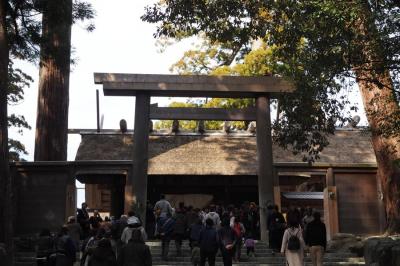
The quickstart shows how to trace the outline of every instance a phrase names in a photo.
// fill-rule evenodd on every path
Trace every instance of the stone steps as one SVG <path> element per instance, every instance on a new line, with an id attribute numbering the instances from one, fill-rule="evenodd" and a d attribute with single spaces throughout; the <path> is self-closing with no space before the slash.
<path id="1" fill-rule="evenodd" d="M 267 244 L 262 242 L 256 243 L 255 257 L 247 257 L 245 248 L 242 248 L 242 258 L 239 263 L 235 263 L 232 265 L 241 266 L 272 266 L 285 265 L 285 259 L 283 255 L 279 253 L 274 254 L 271 249 L 269 249 Z M 175 245 L 173 241 L 170 242 L 170 250 L 167 262 L 161 259 L 161 243 L 158 241 L 150 241 L 146 243 L 150 246 L 153 261 L 153 265 L 160 266 L 191 266 L 190 255 L 191 254 L 189 244 L 188 246 L 188 241 L 184 241 L 182 247 L 182 256 L 178 257 L 176 255 Z M 365 265 L 364 259 L 355 257 L 351 252 L 342 252 L 338 253 L 332 252 L 327 252 L 324 256 L 324 266 L 352 266 Z M 16 255 L 15 266 L 36 266 L 35 252 L 17 252 Z M 222 257 L 218 254 L 216 261 L 216 266 L 222 266 Z M 311 266 L 311 260 L 309 256 L 305 256 L 305 266 Z"/>

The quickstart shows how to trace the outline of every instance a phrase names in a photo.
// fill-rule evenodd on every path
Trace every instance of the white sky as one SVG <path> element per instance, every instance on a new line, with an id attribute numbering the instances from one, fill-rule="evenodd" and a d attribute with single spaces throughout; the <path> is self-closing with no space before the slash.
<path id="1" fill-rule="evenodd" d="M 151 0 L 116 0 L 112 1 L 100 0 L 91 0 L 97 14 L 94 21 L 96 28 L 94 32 L 89 33 L 83 29 L 83 25 L 74 25 L 72 32 L 72 44 L 74 48 L 73 57 L 78 59 L 76 65 L 72 67 L 70 82 L 69 128 L 96 128 L 96 110 L 95 91 L 102 87 L 93 83 L 93 72 L 99 72 L 163 74 L 169 73 L 169 67 L 178 60 L 189 47 L 193 39 L 169 47 L 164 53 L 159 53 L 153 35 L 156 26 L 141 21 L 140 17 L 144 12 L 144 7 L 155 1 Z M 24 115 L 31 126 L 32 130 L 25 130 L 22 137 L 14 130 L 9 131 L 10 136 L 20 140 L 25 144 L 29 155 L 24 158 L 29 161 L 33 160 L 35 125 L 37 104 L 38 76 L 38 66 L 21 62 L 18 66 L 32 76 L 36 80 L 29 88 L 25 89 L 25 100 L 22 104 L 9 107 L 9 113 L 15 113 Z M 101 92 L 100 103 L 101 113 L 105 115 L 103 128 L 118 128 L 120 119 L 125 118 L 128 123 L 128 128 L 133 128 L 134 106 L 134 98 L 122 97 L 103 97 Z M 68 160 L 74 160 L 80 140 L 80 135 L 69 135 Z M 167 104 L 169 98 L 154 98 L 151 102 L 157 102 L 162 106 Z M 357 95 L 350 95 L 356 99 Z M 362 105 L 358 106 L 362 109 Z"/>

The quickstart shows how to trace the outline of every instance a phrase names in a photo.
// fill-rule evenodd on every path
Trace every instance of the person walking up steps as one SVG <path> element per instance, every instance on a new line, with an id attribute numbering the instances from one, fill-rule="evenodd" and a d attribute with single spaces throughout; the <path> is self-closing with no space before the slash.
<path id="1" fill-rule="evenodd" d="M 305 245 L 302 234 L 302 230 L 300 224 L 300 220 L 298 216 L 294 214 L 288 213 L 287 217 L 288 227 L 285 231 L 283 237 L 281 249 L 281 253 L 285 255 L 288 266 L 304 266 L 304 251 Z"/>
<path id="2" fill-rule="evenodd" d="M 162 259 L 164 260 L 168 260 L 169 246 L 170 242 L 173 237 L 174 227 L 175 221 L 170 213 L 167 213 L 167 215 L 165 219 L 162 223 L 160 227 L 160 232 L 162 248 Z"/>
<path id="3" fill-rule="evenodd" d="M 216 229 L 214 227 L 213 220 L 209 218 L 205 221 L 206 223 L 206 227 L 201 231 L 199 240 L 200 250 L 200 266 L 205 266 L 206 259 L 207 261 L 208 259 L 208 265 L 211 266 L 215 266 L 215 260 L 216 254 L 218 250 L 218 237 Z"/>
<path id="4" fill-rule="evenodd" d="M 170 202 L 165 199 L 165 195 L 163 194 L 160 195 L 160 200 L 155 204 L 154 209 L 155 212 L 159 212 L 158 216 L 164 218 L 169 214 L 173 215 L 172 214 L 173 211 Z"/>
<path id="5" fill-rule="evenodd" d="M 313 217 L 314 217 L 313 221 L 308 224 L 305 233 L 305 242 L 310 248 L 310 253 L 313 266 L 322 266 L 323 255 L 326 248 L 327 241 L 326 240 L 326 229 L 325 224 L 321 221 L 319 212 L 314 212 Z"/>
<path id="6" fill-rule="evenodd" d="M 128 244 L 122 248 L 121 254 L 118 256 L 117 261 L 118 266 L 152 266 L 152 258 L 149 246 L 146 245 L 142 239 L 141 231 L 136 230 L 132 232 L 132 237 Z"/>
<path id="7" fill-rule="evenodd" d="M 235 234 L 236 240 L 235 252 L 234 256 L 234 260 L 237 262 L 239 262 L 241 257 L 241 249 L 243 245 L 243 243 L 242 238 L 243 238 L 246 231 L 243 224 L 241 222 L 239 216 L 236 216 L 234 219 L 233 225 L 231 227 L 233 230 Z"/>
<path id="8" fill-rule="evenodd" d="M 220 244 L 220 248 L 224 266 L 232 266 L 232 259 L 234 255 L 236 245 L 237 241 L 237 238 L 233 230 L 230 226 L 230 224 L 229 219 L 224 218 L 221 223 L 221 227 L 218 231 L 218 236 Z"/>
<path id="9" fill-rule="evenodd" d="M 270 214 L 267 219 L 267 224 L 269 235 L 269 248 L 270 248 L 275 252 L 279 252 L 280 247 L 281 248 L 284 231 L 286 227 L 285 219 L 281 213 L 280 214 L 279 209 L 277 205 L 274 205 L 272 210 Z"/>
<path id="10" fill-rule="evenodd" d="M 245 239 L 244 245 L 245 245 L 248 258 L 249 257 L 254 257 L 255 255 L 255 240 L 253 238 L 251 232 Z"/>

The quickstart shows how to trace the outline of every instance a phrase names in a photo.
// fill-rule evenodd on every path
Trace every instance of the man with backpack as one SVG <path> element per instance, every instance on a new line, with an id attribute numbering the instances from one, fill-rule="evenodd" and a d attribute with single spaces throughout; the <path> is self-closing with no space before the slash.
<path id="1" fill-rule="evenodd" d="M 304 252 L 305 244 L 303 238 L 303 233 L 300 224 L 300 220 L 299 215 L 296 215 L 296 213 L 288 213 L 287 218 L 288 228 L 285 230 L 282 242 L 281 251 L 285 256 L 289 266 L 304 266 Z"/>

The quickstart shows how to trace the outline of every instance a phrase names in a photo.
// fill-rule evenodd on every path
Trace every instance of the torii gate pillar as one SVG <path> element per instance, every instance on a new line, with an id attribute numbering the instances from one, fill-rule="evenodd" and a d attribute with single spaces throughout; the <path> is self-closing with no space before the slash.
<path id="1" fill-rule="evenodd" d="M 149 134 L 150 112 L 150 94 L 147 92 L 139 92 L 136 95 L 135 114 L 133 144 L 133 164 L 132 175 L 133 203 L 131 207 L 139 215 L 142 220 L 143 224 L 145 224 L 146 212 L 147 194 L 148 172 L 148 150 Z"/>
<path id="2" fill-rule="evenodd" d="M 267 203 L 273 203 L 274 187 L 274 176 L 273 163 L 272 146 L 271 129 L 270 106 L 270 100 L 269 95 L 256 97 L 256 119 L 257 125 L 256 130 L 258 169 L 257 168 L 258 176 L 258 189 L 260 213 L 260 222 L 261 240 L 265 241 L 268 239 L 267 230 Z"/>

